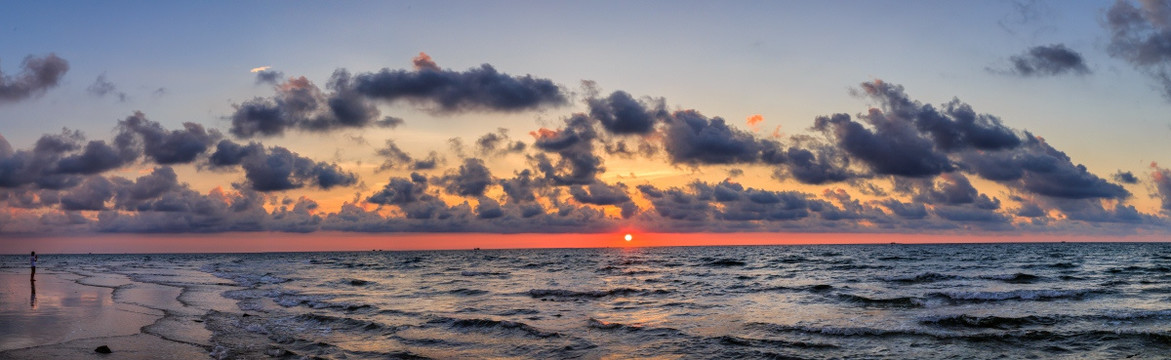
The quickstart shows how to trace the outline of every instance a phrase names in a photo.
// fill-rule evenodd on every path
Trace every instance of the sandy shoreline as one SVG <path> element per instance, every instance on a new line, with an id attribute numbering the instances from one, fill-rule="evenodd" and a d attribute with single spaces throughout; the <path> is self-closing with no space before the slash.
<path id="1" fill-rule="evenodd" d="M 208 358 L 212 349 L 211 334 L 203 325 L 203 317 L 211 310 L 185 303 L 181 299 L 187 289 L 183 287 L 136 281 L 124 274 L 79 271 L 67 272 L 39 269 L 35 282 L 30 282 L 27 269 L 0 269 L 0 359 L 66 359 L 109 358 L 109 355 L 93 352 L 98 346 L 107 345 L 119 359 Z"/>

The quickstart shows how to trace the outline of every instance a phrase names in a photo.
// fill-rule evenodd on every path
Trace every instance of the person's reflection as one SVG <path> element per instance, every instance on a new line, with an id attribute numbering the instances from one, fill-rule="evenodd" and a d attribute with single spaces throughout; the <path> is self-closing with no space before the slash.
<path id="1" fill-rule="evenodd" d="M 36 282 L 30 281 L 31 287 L 30 301 L 30 305 L 33 309 L 37 309 L 36 292 Z"/>

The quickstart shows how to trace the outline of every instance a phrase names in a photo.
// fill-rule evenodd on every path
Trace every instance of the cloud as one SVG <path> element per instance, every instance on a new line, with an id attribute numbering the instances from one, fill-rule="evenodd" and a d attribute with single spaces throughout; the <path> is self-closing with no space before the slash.
<path id="1" fill-rule="evenodd" d="M 617 205 L 631 201 L 631 198 L 627 195 L 625 185 L 621 183 L 612 186 L 601 183 L 595 183 L 584 186 L 575 186 L 570 188 L 570 193 L 575 200 L 585 204 L 602 205 Z"/>
<path id="2" fill-rule="evenodd" d="M 444 161 L 437 152 L 433 151 L 424 159 L 415 159 L 404 151 L 400 149 L 393 140 L 387 140 L 385 146 L 381 149 L 377 149 L 377 154 L 385 159 L 383 163 L 379 168 L 379 171 L 400 168 L 407 168 L 413 170 L 426 170 L 435 168 Z"/>
<path id="3" fill-rule="evenodd" d="M 1129 191 L 1119 185 L 1111 183 L 1089 172 L 1085 166 L 1073 163 L 1066 154 L 1050 146 L 1042 139 L 1029 134 L 1024 145 L 1015 149 L 983 152 L 968 152 L 961 155 L 964 168 L 986 179 L 993 180 L 1027 192 L 1056 198 L 1076 199 L 1101 198 L 1123 199 L 1130 196 Z"/>
<path id="4" fill-rule="evenodd" d="M 629 94 L 623 91 L 615 91 L 605 98 L 591 98 L 587 100 L 589 111 L 589 116 L 600 123 L 610 133 L 622 135 L 631 134 L 647 134 L 654 130 L 655 124 L 661 119 L 668 115 L 663 99 L 640 101 L 636 100 Z"/>
<path id="5" fill-rule="evenodd" d="M 188 122 L 183 124 L 184 129 L 168 131 L 157 122 L 147 119 L 141 111 L 134 114 L 118 122 L 116 143 L 128 151 L 130 147 L 141 147 L 141 152 L 148 158 L 161 165 L 166 165 L 182 163 L 191 163 L 200 155 L 206 152 L 222 136 L 216 129 L 206 130 L 202 125 Z"/>
<path id="6" fill-rule="evenodd" d="M 276 85 L 285 77 L 283 72 L 277 71 L 268 70 L 269 67 L 265 66 L 267 67 L 255 68 L 252 72 L 256 74 L 256 84 L 267 84 Z"/>
<path id="7" fill-rule="evenodd" d="M 683 188 L 677 187 L 660 189 L 648 184 L 637 186 L 639 192 L 650 201 L 653 207 L 636 218 L 644 222 L 640 226 L 658 231 L 772 231 L 833 228 L 839 231 L 850 229 L 858 230 L 857 223 L 848 220 L 866 220 L 878 222 L 891 222 L 889 218 L 877 208 L 865 205 L 851 198 L 843 192 L 827 192 L 840 203 L 841 207 L 810 194 L 792 191 L 773 191 L 750 188 L 728 181 L 714 184 L 695 182 Z"/>
<path id="8" fill-rule="evenodd" d="M 411 60 L 416 71 L 442 71 L 439 67 L 427 53 L 420 52 L 418 56 Z"/>
<path id="9" fill-rule="evenodd" d="M 1171 2 L 1155 0 L 1140 1 L 1137 8 L 1130 0 L 1118 0 L 1106 11 L 1106 25 L 1111 37 L 1107 49 L 1110 55 L 1125 60 L 1137 69 L 1144 72 L 1160 84 L 1162 95 L 1171 101 L 1171 47 L 1166 46 L 1171 40 Z"/>
<path id="10" fill-rule="evenodd" d="M 401 178 L 390 178 L 389 183 L 380 190 L 367 198 L 366 201 L 376 204 L 385 205 L 403 205 L 415 202 L 421 200 L 428 200 L 433 197 L 425 193 L 428 184 L 425 178 L 416 173 L 411 173 L 413 179 Z"/>
<path id="11" fill-rule="evenodd" d="M 393 127 L 402 123 L 401 119 L 390 117 L 379 119 L 380 111 L 366 98 L 353 90 L 351 75 L 344 70 L 338 70 L 332 75 L 327 87 L 333 92 L 325 93 L 317 86 L 304 77 L 292 78 L 274 87 L 277 95 L 267 98 L 257 98 L 234 105 L 235 110 L 230 117 L 232 125 L 230 131 L 233 135 L 243 138 L 280 135 L 289 129 L 316 132 L 328 131 L 343 128 L 359 128 L 368 126 Z"/>
<path id="12" fill-rule="evenodd" d="M 138 155 L 133 152 L 124 152 L 120 151 L 100 140 L 88 142 L 81 153 L 61 158 L 56 164 L 56 174 L 95 174 L 120 167 L 134 160 Z"/>
<path id="13" fill-rule="evenodd" d="M 1012 68 L 1006 72 L 1011 74 L 1024 77 L 1035 76 L 1055 76 L 1067 74 L 1078 75 L 1085 75 L 1092 72 L 1086 65 L 1081 54 L 1068 48 L 1063 44 L 1053 44 L 1032 47 L 1024 54 L 1010 57 Z"/>
<path id="14" fill-rule="evenodd" d="M 15 76 L 7 76 L 0 72 L 0 103 L 18 101 L 43 94 L 49 89 L 58 85 L 59 81 L 69 69 L 69 63 L 53 54 L 42 57 L 27 56 L 21 63 L 21 72 Z"/>
<path id="15" fill-rule="evenodd" d="M 495 219 L 504 216 L 504 211 L 500 205 L 500 203 L 493 199 L 485 197 L 480 197 L 475 212 L 476 210 L 477 217 L 481 219 Z"/>
<path id="16" fill-rule="evenodd" d="M 565 119 L 565 127 L 556 131 L 543 128 L 531 133 L 535 138 L 534 147 L 545 152 L 558 154 L 560 159 L 555 163 L 543 153 L 538 153 L 530 158 L 536 165 L 537 170 L 543 174 L 545 179 L 557 185 L 578 185 L 594 183 L 598 174 L 604 172 L 602 159 L 595 154 L 594 141 L 598 136 L 589 118 L 582 114 L 577 114 Z"/>
<path id="17" fill-rule="evenodd" d="M 765 158 L 774 160 L 765 162 L 784 164 L 777 167 L 774 173 L 774 177 L 782 180 L 792 178 L 802 183 L 818 185 L 849 180 L 860 176 L 849 170 L 850 162 L 848 157 L 841 153 L 836 147 L 825 145 L 811 146 L 813 150 L 793 146 L 784 151 L 777 149 L 776 153 L 766 152 Z"/>
<path id="18" fill-rule="evenodd" d="M 1129 171 L 1123 171 L 1119 170 L 1119 171 L 1112 175 L 1112 177 L 1115 181 L 1126 184 L 1137 184 L 1139 181 L 1137 177 L 1133 173 Z"/>
<path id="19" fill-rule="evenodd" d="M 1157 192 L 1154 194 L 1161 202 L 1161 209 L 1165 212 L 1171 212 L 1171 170 L 1159 167 L 1157 163 L 1152 162 L 1151 165 L 1152 171 L 1151 176 Z"/>
<path id="20" fill-rule="evenodd" d="M 81 185 L 76 187 L 62 195 L 60 199 L 60 205 L 63 210 L 101 210 L 105 209 L 105 203 L 113 198 L 116 192 L 114 184 L 105 178 L 100 176 L 87 177 Z"/>
<path id="21" fill-rule="evenodd" d="M 87 87 L 87 92 L 92 95 L 100 98 L 111 94 L 116 96 L 120 102 L 125 102 L 127 99 L 127 95 L 123 92 L 118 92 L 115 84 L 107 80 L 105 72 L 96 78 L 94 83 Z"/>
<path id="22" fill-rule="evenodd" d="M 704 164 L 723 164 L 752 163 L 758 160 L 764 146 L 750 133 L 729 127 L 723 119 L 718 117 L 709 118 L 693 110 L 674 112 L 666 123 L 664 147 L 672 163 L 697 165 Z"/>
<path id="23" fill-rule="evenodd" d="M 187 209 L 187 204 L 175 201 L 174 196 L 164 197 L 177 191 L 187 190 L 179 183 L 177 175 L 171 167 L 167 166 L 153 168 L 152 173 L 137 178 L 133 183 L 125 182 L 117 191 L 114 199 L 117 208 L 138 211 L 179 211 Z"/>
<path id="24" fill-rule="evenodd" d="M 264 154 L 263 146 L 258 143 L 252 142 L 245 146 L 236 143 L 229 140 L 221 140 L 217 145 L 215 151 L 208 157 L 208 163 L 213 167 L 221 167 L 238 165 L 242 162 L 244 158 L 256 154 Z"/>
<path id="25" fill-rule="evenodd" d="M 914 202 L 906 203 L 893 199 L 886 199 L 878 203 L 887 208 L 896 215 L 904 219 L 913 220 L 925 219 L 928 215 L 926 207 L 921 203 Z"/>
<path id="26" fill-rule="evenodd" d="M 516 153 L 523 153 L 527 148 L 527 144 L 521 141 L 511 141 L 506 128 L 498 128 L 496 132 L 486 134 L 482 136 L 475 141 L 476 147 L 476 153 L 482 156 L 499 156 Z"/>
<path id="27" fill-rule="evenodd" d="M 140 204 L 134 211 L 118 211 L 104 210 L 99 213 L 95 229 L 101 232 L 166 233 L 205 233 L 214 232 L 271 230 L 276 231 L 296 231 L 303 230 L 290 227 L 274 217 L 282 215 L 276 212 L 270 215 L 263 207 L 264 197 L 258 192 L 246 190 L 231 192 L 218 188 L 213 189 L 205 195 L 191 190 L 185 184 L 167 190 L 151 201 Z M 137 182 L 144 181 L 141 177 Z"/>
<path id="28" fill-rule="evenodd" d="M 534 181 L 531 170 L 526 169 L 516 173 L 514 177 L 509 179 L 501 179 L 499 182 L 503 190 L 511 202 L 516 203 L 521 203 L 532 202 L 536 200 L 534 193 L 535 188 L 539 185 Z"/>
<path id="29" fill-rule="evenodd" d="M 339 186 L 349 186 L 357 183 L 357 175 L 345 171 L 338 165 L 315 161 L 292 152 L 286 148 L 275 146 L 266 149 L 258 143 L 251 143 L 245 147 L 227 140 L 222 140 L 209 158 L 209 163 L 213 168 L 240 165 L 245 172 L 246 184 L 253 190 L 265 192 L 289 190 L 306 186 L 315 186 L 322 189 L 328 189 Z"/>
<path id="30" fill-rule="evenodd" d="M 560 106 L 568 103 L 568 98 L 561 88 L 548 79 L 535 78 L 530 75 L 514 76 L 499 72 L 488 63 L 465 71 L 441 70 L 424 53 L 415 62 L 417 69 L 412 71 L 383 69 L 379 72 L 358 74 L 354 79 L 352 89 L 363 96 L 390 102 L 404 100 L 416 102 L 434 104 L 439 112 L 492 111 L 512 111 L 531 110 L 546 106 Z"/>
<path id="31" fill-rule="evenodd" d="M 85 142 L 82 132 L 63 129 L 61 134 L 46 134 L 37 140 L 32 150 L 23 150 L 13 151 L 6 141 L 0 146 L 5 154 L 0 154 L 0 188 L 13 188 L 35 183 L 40 188 L 62 189 L 78 185 L 82 180 L 74 176 L 95 174 L 117 168 L 134 161 L 140 155 L 134 151 L 114 147 L 101 140 Z"/>
<path id="32" fill-rule="evenodd" d="M 981 193 L 973 186 L 968 178 L 959 172 L 943 174 L 932 181 L 908 180 L 902 186 L 896 186 L 896 190 L 902 188 L 911 193 L 914 200 L 927 204 L 959 205 L 970 204 L 982 209 L 991 210 L 999 209 L 1000 205 L 999 199 L 989 197 Z"/>
<path id="33" fill-rule="evenodd" d="M 448 192 L 462 196 L 482 196 L 489 185 L 494 183 L 493 178 L 489 170 L 484 164 L 482 160 L 473 158 L 467 158 L 457 171 L 447 174 L 441 179 L 441 183 L 445 183 Z"/>
<path id="34" fill-rule="evenodd" d="M 941 151 L 952 152 L 969 149 L 994 150 L 1013 148 L 1021 144 L 1022 140 L 1016 132 L 1002 124 L 999 118 L 986 114 L 978 114 L 967 104 L 955 99 L 945 105 L 939 110 L 931 105 L 912 100 L 906 95 L 902 86 L 878 80 L 861 84 L 862 93 L 883 105 L 882 119 L 867 119 L 882 132 L 889 133 L 899 131 L 906 137 L 914 134 L 904 132 L 905 128 L 913 126 L 922 135 L 930 138 Z M 891 127 L 895 129 L 883 130 L 882 127 Z"/>
<path id="35" fill-rule="evenodd" d="M 910 177 L 925 177 L 934 176 L 954 169 L 953 165 L 946 155 L 936 151 L 930 141 L 920 136 L 915 129 L 905 122 L 885 116 L 879 109 L 871 109 L 870 113 L 862 118 L 873 126 L 872 130 L 853 120 L 846 114 L 838 114 L 818 117 L 815 121 L 814 128 L 824 132 L 852 157 L 861 161 L 877 174 Z"/>

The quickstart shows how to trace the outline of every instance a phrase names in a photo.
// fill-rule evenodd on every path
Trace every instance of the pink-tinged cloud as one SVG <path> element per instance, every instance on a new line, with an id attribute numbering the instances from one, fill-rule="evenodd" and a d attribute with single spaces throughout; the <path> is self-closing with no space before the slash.
<path id="1" fill-rule="evenodd" d="M 531 131 L 529 134 L 537 140 L 554 138 L 558 135 L 558 131 L 552 130 L 545 128 L 541 128 L 535 131 Z"/>
<path id="2" fill-rule="evenodd" d="M 746 124 L 751 128 L 753 132 L 760 132 L 760 125 L 765 120 L 761 114 L 754 114 L 748 117 L 747 116 Z"/>
<path id="3" fill-rule="evenodd" d="M 412 62 L 415 68 L 415 70 L 420 71 L 426 70 L 435 71 L 439 71 L 441 70 L 437 64 L 429 55 L 421 51 L 417 57 L 413 58 Z"/>

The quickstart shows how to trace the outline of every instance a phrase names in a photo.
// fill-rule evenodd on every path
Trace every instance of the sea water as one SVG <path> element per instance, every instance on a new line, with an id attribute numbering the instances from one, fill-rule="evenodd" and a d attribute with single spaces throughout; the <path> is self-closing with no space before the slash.
<path id="1" fill-rule="evenodd" d="M 351 358 L 898 358 L 1163 358 L 1171 356 L 1171 243 L 1038 243 L 1032 244 L 853 245 L 561 249 L 314 253 L 43 256 L 42 265 L 50 270 L 94 274 L 124 274 L 135 282 L 180 287 L 176 312 L 192 318 L 211 334 L 206 346 L 212 358 L 298 357 Z M 20 259 L 8 256 L 3 263 L 14 268 Z M 232 307 L 199 306 L 226 300 Z"/>

